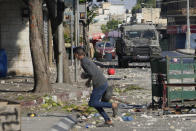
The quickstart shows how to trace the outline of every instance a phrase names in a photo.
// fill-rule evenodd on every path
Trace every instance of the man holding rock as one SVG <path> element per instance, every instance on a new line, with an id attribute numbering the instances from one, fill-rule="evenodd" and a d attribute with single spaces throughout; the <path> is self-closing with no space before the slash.
<path id="1" fill-rule="evenodd" d="M 82 76 L 83 78 L 88 77 L 88 81 L 86 82 L 86 86 L 89 86 L 89 84 L 92 80 L 93 86 L 93 90 L 91 94 L 89 102 L 89 106 L 94 107 L 101 115 L 104 118 L 105 122 L 103 126 L 113 126 L 112 122 L 108 115 L 107 114 L 104 110 L 103 108 L 112 108 L 113 112 L 113 114 L 114 118 L 117 113 L 118 105 L 117 103 L 104 102 L 101 100 L 108 87 L 108 84 L 106 79 L 102 72 L 99 70 L 95 63 L 94 63 L 88 59 L 85 55 L 84 49 L 81 47 L 76 47 L 74 50 L 74 54 L 77 59 L 81 61 L 81 65 L 84 71 L 85 71 L 85 75 L 83 74 Z"/>

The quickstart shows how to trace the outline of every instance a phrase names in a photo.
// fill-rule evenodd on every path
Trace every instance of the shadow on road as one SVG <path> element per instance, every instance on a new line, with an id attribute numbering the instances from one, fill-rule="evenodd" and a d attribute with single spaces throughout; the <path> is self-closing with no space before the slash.
<path id="1" fill-rule="evenodd" d="M 22 93 L 30 93 L 34 91 L 32 90 L 26 91 L 22 91 L 10 90 L 0 90 L 0 92 L 5 92 L 3 93 L 9 92 Z"/>
<path id="2" fill-rule="evenodd" d="M 101 67 L 102 68 L 113 68 L 122 69 L 124 68 L 120 68 L 116 62 L 117 61 L 113 61 L 109 62 L 111 61 L 107 61 L 101 62 L 103 61 L 94 61 L 94 62 L 96 65 Z M 151 66 L 146 63 L 144 64 L 143 62 L 141 65 L 138 63 L 136 64 L 138 65 L 136 65 L 132 63 L 132 64 L 127 67 L 128 68 L 151 68 L 149 67 Z"/>
<path id="3" fill-rule="evenodd" d="M 20 103 L 15 101 L 6 99 L 0 98 L 0 102 L 8 102 L 8 104 L 20 104 Z"/>

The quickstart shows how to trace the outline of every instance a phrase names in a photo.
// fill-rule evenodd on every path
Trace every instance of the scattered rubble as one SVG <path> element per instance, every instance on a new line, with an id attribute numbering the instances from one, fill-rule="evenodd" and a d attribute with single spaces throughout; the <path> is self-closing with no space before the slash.
<path id="1" fill-rule="evenodd" d="M 106 76 L 109 80 L 109 84 L 114 88 L 114 96 L 122 101 L 119 107 L 119 116 L 111 119 L 120 130 L 121 126 L 129 130 L 145 130 L 145 128 L 152 128 L 154 129 L 159 128 L 169 130 L 173 130 L 180 131 L 193 128 L 189 126 L 190 122 L 193 126 L 196 122 L 195 118 L 190 116 L 196 112 L 195 108 L 190 110 L 188 116 L 180 116 L 184 114 L 178 114 L 178 117 L 176 117 L 175 111 L 169 110 L 165 111 L 161 110 L 154 110 L 146 109 L 151 102 L 151 81 L 150 74 L 151 76 L 150 68 L 136 67 L 139 65 L 135 65 L 134 68 L 120 69 L 116 68 L 115 71 L 116 71 L 114 75 L 107 75 L 107 68 L 102 68 Z M 97 125 L 104 122 L 104 120 L 97 111 L 93 108 L 89 107 L 87 103 L 89 99 L 88 95 L 81 96 L 79 100 L 72 100 L 65 103 L 59 102 L 57 96 L 44 96 L 44 100 L 40 106 L 37 107 L 42 111 L 46 111 L 49 112 L 53 109 L 58 109 L 63 111 L 61 112 L 67 112 L 74 113 L 78 114 L 78 123 L 75 127 L 78 131 L 82 131 L 90 128 L 96 128 Z M 18 89 L 24 86 L 22 83 L 26 81 L 31 84 L 26 86 L 25 90 L 32 89 L 32 78 L 21 80 L 1 80 L 2 88 L 8 91 L 14 89 Z M 26 97 L 19 93 L 11 96 L 15 98 L 15 100 L 22 101 L 25 99 L 31 100 L 39 98 L 39 96 L 30 96 Z M 35 106 L 29 108 L 29 112 L 35 113 Z M 111 109 L 106 109 L 106 110 L 111 117 Z M 4 93 L 1 93 L 2 97 L 10 97 L 4 95 Z M 83 90 L 80 84 L 79 89 Z M 123 103 L 123 101 L 127 102 L 129 103 Z M 113 128 L 110 129 L 113 130 Z"/>

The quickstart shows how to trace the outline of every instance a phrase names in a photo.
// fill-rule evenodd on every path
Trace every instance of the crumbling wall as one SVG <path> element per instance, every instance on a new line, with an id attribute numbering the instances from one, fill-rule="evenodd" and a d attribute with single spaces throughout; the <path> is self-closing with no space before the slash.
<path id="1" fill-rule="evenodd" d="M 21 129 L 21 116 L 20 111 L 21 113 L 20 106 L 21 105 L 8 105 L 5 103 L 0 103 L 0 131 L 20 131 Z"/>

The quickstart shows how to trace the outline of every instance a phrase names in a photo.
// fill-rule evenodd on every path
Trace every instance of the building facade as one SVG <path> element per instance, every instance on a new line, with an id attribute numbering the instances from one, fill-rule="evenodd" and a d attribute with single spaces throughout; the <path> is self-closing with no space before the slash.
<path id="1" fill-rule="evenodd" d="M 167 19 L 163 18 L 160 17 L 161 8 L 142 8 L 140 13 L 135 13 L 133 19 L 135 19 L 135 22 L 140 24 L 141 23 L 146 23 L 151 22 L 156 25 L 159 24 L 164 25 L 162 26 L 166 26 L 167 24 Z"/>
<path id="2" fill-rule="evenodd" d="M 28 5 L 23 1 L 25 0 L 0 0 L 0 48 L 5 50 L 6 52 L 7 57 L 8 61 L 8 74 L 23 76 L 25 75 L 32 76 L 33 74 L 33 68 L 31 54 L 30 48 L 29 33 L 29 10 Z M 44 41 L 46 45 L 47 48 L 48 50 L 49 36 L 48 12 L 45 5 L 43 5 L 43 17 Z"/>
<path id="3" fill-rule="evenodd" d="M 166 17 L 168 22 L 167 30 L 167 34 L 169 34 L 169 46 L 170 50 L 181 49 L 187 48 L 186 47 L 186 42 L 187 24 L 187 1 L 177 0 L 162 0 L 161 3 L 162 12 L 161 10 L 162 17 Z M 191 39 L 195 39 L 194 38 L 196 31 L 196 1 L 194 0 L 190 0 L 190 15 Z M 195 42 L 196 42 L 195 40 L 191 40 L 191 45 L 194 44 L 196 44 Z M 159 1 L 161 0 L 157 0 Z"/>
<path id="4" fill-rule="evenodd" d="M 131 12 L 132 7 L 136 4 L 136 0 L 109 0 L 106 2 L 102 2 L 95 0 L 94 0 L 93 3 L 99 5 L 99 9 L 97 10 L 97 14 L 98 14 L 94 19 L 94 23 L 90 25 L 89 35 L 96 33 L 98 33 L 102 32 L 101 27 L 101 25 L 106 24 L 109 20 L 114 19 L 121 21 L 130 22 L 131 14 L 127 13 L 127 11 Z"/>
<path id="5" fill-rule="evenodd" d="M 11 72 L 15 74 L 22 75 L 32 75 L 33 73 L 32 61 L 31 57 L 29 41 L 29 20 L 28 16 L 25 16 L 26 7 L 25 3 L 21 0 L 0 0 L 0 48 L 5 49 L 6 53 L 7 53 L 8 63 L 8 72 Z"/>

